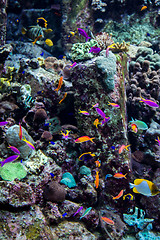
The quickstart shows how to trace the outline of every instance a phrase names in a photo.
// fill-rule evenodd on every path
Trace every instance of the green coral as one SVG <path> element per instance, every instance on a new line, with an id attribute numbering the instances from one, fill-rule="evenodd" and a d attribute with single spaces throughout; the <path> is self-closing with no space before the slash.
<path id="1" fill-rule="evenodd" d="M 16 178 L 20 180 L 26 177 L 27 173 L 22 164 L 18 162 L 16 163 L 10 162 L 12 163 L 8 163 L 4 165 L 4 166 L 0 168 L 0 175 L 3 180 L 14 181 L 15 178 L 16 180 Z"/>
<path id="2" fill-rule="evenodd" d="M 91 176 L 91 172 L 90 168 L 89 168 L 84 165 L 82 166 L 81 166 L 80 170 L 80 174 L 89 176 L 90 174 Z"/>
<path id="3" fill-rule="evenodd" d="M 70 188 L 77 186 L 76 185 L 76 184 L 75 180 L 72 174 L 68 172 L 64 173 L 62 176 L 62 180 L 59 182 L 69 187 Z"/>
<path id="4" fill-rule="evenodd" d="M 95 56 L 91 53 L 89 53 L 89 52 L 91 48 L 91 47 L 95 46 L 99 47 L 98 42 L 96 40 L 92 39 L 90 41 L 83 43 L 77 43 L 73 44 L 71 51 L 71 57 L 73 60 L 74 61 L 78 61 L 87 60 L 92 58 Z"/>

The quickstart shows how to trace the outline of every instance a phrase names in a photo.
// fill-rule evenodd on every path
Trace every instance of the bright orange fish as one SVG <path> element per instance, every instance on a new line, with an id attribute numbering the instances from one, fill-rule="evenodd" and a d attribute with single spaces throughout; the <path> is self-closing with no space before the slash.
<path id="1" fill-rule="evenodd" d="M 127 151 L 129 151 L 128 148 L 130 145 L 125 145 L 127 146 L 123 145 L 119 148 L 119 154 L 121 154 L 125 148 Z"/>
<path id="2" fill-rule="evenodd" d="M 100 123 L 98 117 L 93 123 L 93 125 L 97 126 L 96 127 L 97 129 L 97 127 Z"/>
<path id="3" fill-rule="evenodd" d="M 144 10 L 147 9 L 147 6 L 143 6 L 141 9 L 142 12 Z"/>
<path id="4" fill-rule="evenodd" d="M 135 133 L 137 133 L 138 129 L 136 124 L 132 123 L 131 126 L 132 131 Z"/>
<path id="5" fill-rule="evenodd" d="M 99 160 L 95 161 L 96 165 L 96 167 L 100 167 L 101 166 L 101 162 L 102 161 Z"/>
<path id="6" fill-rule="evenodd" d="M 124 190 L 121 190 L 119 194 L 118 195 L 114 197 L 113 195 L 112 198 L 113 199 L 118 199 L 122 197 L 124 192 Z"/>
<path id="7" fill-rule="evenodd" d="M 63 76 L 61 76 L 59 80 L 58 87 L 53 91 L 57 91 L 57 93 L 60 89 L 63 83 Z"/>
<path id="8" fill-rule="evenodd" d="M 19 139 L 22 140 L 22 127 L 19 121 Z"/>
<path id="9" fill-rule="evenodd" d="M 88 141 L 90 141 L 94 143 L 93 140 L 95 138 L 91 138 L 87 136 L 83 136 L 78 138 L 75 140 L 75 143 L 80 143 Z"/>
<path id="10" fill-rule="evenodd" d="M 113 225 L 115 224 L 114 221 L 106 217 L 102 217 L 100 218 L 108 224 Z"/>
<path id="11" fill-rule="evenodd" d="M 96 178 L 94 183 L 95 183 L 96 188 L 98 188 L 99 184 L 99 171 L 96 171 Z"/>
<path id="12" fill-rule="evenodd" d="M 127 172 L 124 176 L 122 173 L 115 173 L 113 177 L 118 179 L 125 178 L 126 178 Z"/>
<path id="13" fill-rule="evenodd" d="M 63 100 L 64 102 L 65 97 L 66 99 L 67 93 L 65 93 L 63 97 L 59 102 L 60 105 Z"/>

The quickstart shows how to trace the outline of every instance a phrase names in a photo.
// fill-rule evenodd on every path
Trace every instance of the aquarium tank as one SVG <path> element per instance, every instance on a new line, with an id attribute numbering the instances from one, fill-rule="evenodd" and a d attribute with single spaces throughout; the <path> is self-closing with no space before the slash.
<path id="1" fill-rule="evenodd" d="M 160 0 L 18 0 L 0 0 L 0 240 L 160 240 Z"/>

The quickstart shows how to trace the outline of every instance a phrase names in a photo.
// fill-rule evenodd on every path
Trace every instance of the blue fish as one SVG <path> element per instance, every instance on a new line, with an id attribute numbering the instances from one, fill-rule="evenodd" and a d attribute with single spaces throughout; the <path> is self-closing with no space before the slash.
<path id="1" fill-rule="evenodd" d="M 61 217 L 61 218 L 66 216 L 67 214 L 68 213 L 64 213 Z"/>
<path id="2" fill-rule="evenodd" d="M 24 72 L 26 71 L 22 71 L 22 74 L 26 73 Z"/>
<path id="3" fill-rule="evenodd" d="M 43 56 L 44 54 L 44 52 L 43 52 L 39 55 Z"/>
<path id="4" fill-rule="evenodd" d="M 106 180 L 108 177 L 112 177 L 114 175 L 110 174 L 107 174 L 105 177 Z"/>
<path id="5" fill-rule="evenodd" d="M 52 173 L 50 173 L 51 177 L 55 177 L 56 176 Z"/>
<path id="6" fill-rule="evenodd" d="M 22 159 L 20 162 L 22 163 Z"/>
<path id="7" fill-rule="evenodd" d="M 52 141 L 48 142 L 53 145 L 56 143 Z"/>
<path id="8" fill-rule="evenodd" d="M 113 146 L 110 147 L 114 150 L 115 150 L 115 147 Z"/>
<path id="9" fill-rule="evenodd" d="M 150 35 L 147 31 L 146 36 L 150 36 Z"/>
<path id="10" fill-rule="evenodd" d="M 45 123 L 44 126 L 48 126 L 52 124 L 50 123 Z"/>
<path id="11" fill-rule="evenodd" d="M 37 94 L 39 94 L 43 93 L 43 91 L 38 91 Z"/>

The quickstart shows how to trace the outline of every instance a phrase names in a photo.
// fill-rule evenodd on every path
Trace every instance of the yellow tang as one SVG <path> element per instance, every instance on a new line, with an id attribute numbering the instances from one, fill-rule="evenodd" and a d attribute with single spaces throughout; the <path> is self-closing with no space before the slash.
<path id="1" fill-rule="evenodd" d="M 133 192 L 142 194 L 146 196 L 154 196 L 160 193 L 160 192 L 157 187 L 154 183 L 148 180 L 142 179 L 136 179 L 134 182 L 134 184 L 130 183 L 130 188 L 133 188 Z"/>
<path id="2" fill-rule="evenodd" d="M 49 47 L 53 46 L 53 44 L 52 40 L 48 39 L 46 39 L 45 42 Z"/>

